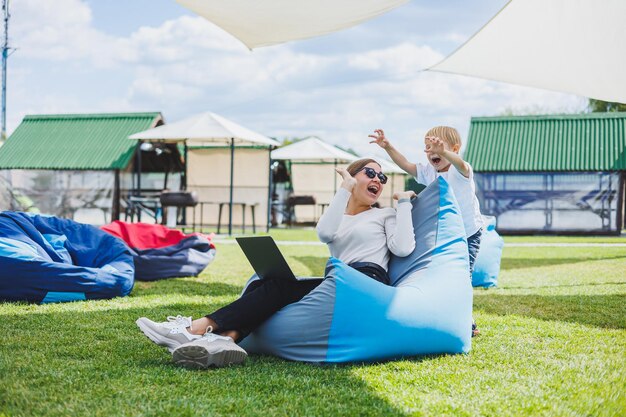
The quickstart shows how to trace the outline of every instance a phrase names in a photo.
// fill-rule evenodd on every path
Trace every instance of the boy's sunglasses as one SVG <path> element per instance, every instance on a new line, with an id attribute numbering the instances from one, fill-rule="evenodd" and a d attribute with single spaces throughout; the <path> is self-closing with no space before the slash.
<path id="1" fill-rule="evenodd" d="M 381 184 L 386 184 L 388 177 L 384 174 L 381 172 L 377 172 L 372 168 L 368 167 L 364 167 L 356 172 L 355 174 L 363 170 L 368 178 L 372 179 L 377 176 Z"/>

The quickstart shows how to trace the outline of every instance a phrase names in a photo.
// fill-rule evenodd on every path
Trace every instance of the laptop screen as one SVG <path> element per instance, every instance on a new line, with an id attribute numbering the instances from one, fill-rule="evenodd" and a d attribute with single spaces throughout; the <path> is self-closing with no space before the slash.
<path id="1" fill-rule="evenodd" d="M 251 237 L 237 237 L 236 240 L 258 276 L 262 279 L 276 278 L 283 279 L 297 280 L 282 254 L 271 236 L 255 236 Z"/>

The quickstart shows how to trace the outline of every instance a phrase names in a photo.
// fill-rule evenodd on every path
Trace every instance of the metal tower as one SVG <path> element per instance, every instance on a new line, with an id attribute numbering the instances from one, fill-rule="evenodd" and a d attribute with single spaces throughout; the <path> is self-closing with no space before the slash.
<path id="1" fill-rule="evenodd" d="M 4 30 L 4 34 L 2 48 L 2 82 L 1 115 L 1 123 L 0 142 L 3 142 L 6 138 L 6 92 L 7 70 L 7 62 L 9 49 L 8 42 L 8 27 L 10 15 L 9 10 L 9 0 L 3 0 Z"/>

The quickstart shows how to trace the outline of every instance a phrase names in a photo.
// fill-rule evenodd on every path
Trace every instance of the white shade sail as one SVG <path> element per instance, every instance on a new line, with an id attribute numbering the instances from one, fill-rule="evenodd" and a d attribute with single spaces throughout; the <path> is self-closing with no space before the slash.
<path id="1" fill-rule="evenodd" d="M 232 139 L 237 144 L 255 144 L 269 146 L 280 146 L 279 142 L 275 140 L 241 126 L 236 123 L 214 113 L 209 112 L 205 112 L 174 123 L 164 125 L 131 135 L 129 138 L 139 140 L 152 140 L 177 142 L 178 141 L 186 141 L 188 145 L 195 146 L 209 146 L 218 144 L 230 144 Z"/>
<path id="2" fill-rule="evenodd" d="M 305 162 L 350 162 L 360 158 L 327 143 L 316 137 L 311 137 L 277 149 L 271 152 L 271 158 L 275 160 L 293 160 Z"/>
<path id="3" fill-rule="evenodd" d="M 407 0 L 263 0 L 177 0 L 178 3 L 202 16 L 236 37 L 251 49 L 258 47 L 272 45 L 299 39 L 303 39 L 326 34 L 353 26 L 389 11 L 407 2 Z"/>
<path id="4" fill-rule="evenodd" d="M 575 94 L 600 100 L 626 103 L 626 0 L 512 0 L 490 21 L 455 52 L 428 70 L 467 75 L 499 81 Z"/>

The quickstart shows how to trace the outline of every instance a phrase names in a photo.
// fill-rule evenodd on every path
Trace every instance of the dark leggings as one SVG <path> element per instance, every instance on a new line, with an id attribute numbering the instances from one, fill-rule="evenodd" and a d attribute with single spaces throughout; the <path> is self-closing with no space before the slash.
<path id="1" fill-rule="evenodd" d="M 240 332 L 240 339 L 244 337 L 279 310 L 287 305 L 298 301 L 323 282 L 323 278 L 315 279 L 308 279 L 296 281 L 288 279 L 273 278 L 275 279 L 264 279 L 255 281 L 250 284 L 240 298 L 226 306 L 206 316 L 217 324 L 217 333 L 233 330 Z M 362 273 L 386 284 L 390 282 L 385 270 L 376 264 L 359 262 L 350 265 Z"/>
<path id="2" fill-rule="evenodd" d="M 479 229 L 476 233 L 471 236 L 467 238 L 469 257 L 469 264 L 470 282 L 472 279 L 472 277 L 476 258 L 479 251 L 481 240 L 482 233 L 482 229 Z"/>

